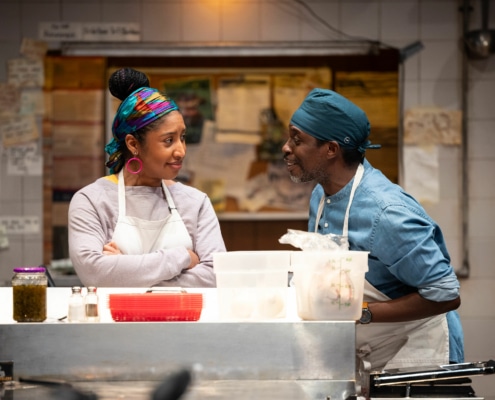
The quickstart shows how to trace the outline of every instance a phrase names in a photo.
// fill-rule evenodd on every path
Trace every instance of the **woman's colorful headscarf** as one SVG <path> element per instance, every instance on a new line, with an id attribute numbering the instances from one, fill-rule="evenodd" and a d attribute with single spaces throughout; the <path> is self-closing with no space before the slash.
<path id="1" fill-rule="evenodd" d="M 147 87 L 142 87 L 131 93 L 120 105 L 115 116 L 112 127 L 113 139 L 105 146 L 105 150 L 109 156 L 109 160 L 106 164 L 112 174 L 119 170 L 125 161 L 122 158 L 122 151 L 125 144 L 125 138 L 127 134 L 133 134 L 140 129 L 150 124 L 169 112 L 179 109 L 173 100 L 167 97 L 156 89 Z"/>

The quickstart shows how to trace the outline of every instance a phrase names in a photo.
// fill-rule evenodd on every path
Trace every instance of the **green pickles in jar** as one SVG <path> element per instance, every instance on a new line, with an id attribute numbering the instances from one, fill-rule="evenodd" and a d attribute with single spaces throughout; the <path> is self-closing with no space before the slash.
<path id="1" fill-rule="evenodd" d="M 13 319 L 19 322 L 43 322 L 47 317 L 46 306 L 47 278 L 45 272 L 45 268 L 41 267 L 24 267 L 14 269 L 14 277 L 12 278 L 13 298 Z"/>

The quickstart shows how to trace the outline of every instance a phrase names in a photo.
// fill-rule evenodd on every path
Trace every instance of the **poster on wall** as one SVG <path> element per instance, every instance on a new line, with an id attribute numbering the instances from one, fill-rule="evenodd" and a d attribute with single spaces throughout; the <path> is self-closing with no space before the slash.
<path id="1" fill-rule="evenodd" d="M 176 79 L 169 81 L 163 81 L 161 90 L 165 92 L 168 96 L 174 100 L 183 115 L 187 130 L 186 139 L 186 143 L 197 143 L 201 142 L 202 131 L 205 120 L 213 120 L 213 111 L 211 97 L 211 84 L 210 79 L 199 77 L 197 78 Z"/>

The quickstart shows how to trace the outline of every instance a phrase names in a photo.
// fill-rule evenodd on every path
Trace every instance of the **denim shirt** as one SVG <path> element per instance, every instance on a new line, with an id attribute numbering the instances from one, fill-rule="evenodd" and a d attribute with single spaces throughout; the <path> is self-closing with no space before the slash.
<path id="1" fill-rule="evenodd" d="M 392 183 L 378 170 L 373 168 L 368 161 L 364 160 L 364 175 L 355 193 L 349 215 L 348 237 L 350 250 L 369 251 L 369 270 L 366 274 L 367 282 L 392 299 L 417 291 L 424 298 L 434 301 L 448 301 L 458 297 L 460 285 L 450 262 L 450 257 L 440 228 L 427 214 L 421 205 L 398 185 Z M 345 214 L 353 181 L 353 179 L 335 195 L 325 196 L 320 184 L 314 188 L 310 201 L 308 230 L 314 233 L 320 199 L 324 196 L 324 206 L 316 231 L 322 234 L 332 233 L 342 235 Z M 455 341 L 462 341 L 462 328 L 457 315 L 448 317 L 450 331 L 456 331 L 461 338 L 451 338 L 451 348 Z M 452 359 L 454 353 L 463 352 L 458 348 L 451 349 L 451 361 L 462 362 Z"/>

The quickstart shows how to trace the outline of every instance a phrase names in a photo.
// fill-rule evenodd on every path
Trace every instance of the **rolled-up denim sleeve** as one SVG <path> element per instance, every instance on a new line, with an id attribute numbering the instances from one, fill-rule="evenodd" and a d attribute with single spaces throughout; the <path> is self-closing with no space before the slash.
<path id="1" fill-rule="evenodd" d="M 429 284 L 423 287 L 419 287 L 418 290 L 419 294 L 424 298 L 429 300 L 438 302 L 442 301 L 446 301 L 456 299 L 459 295 L 460 285 L 458 280 L 454 273 L 441 279 L 435 282 Z"/>

